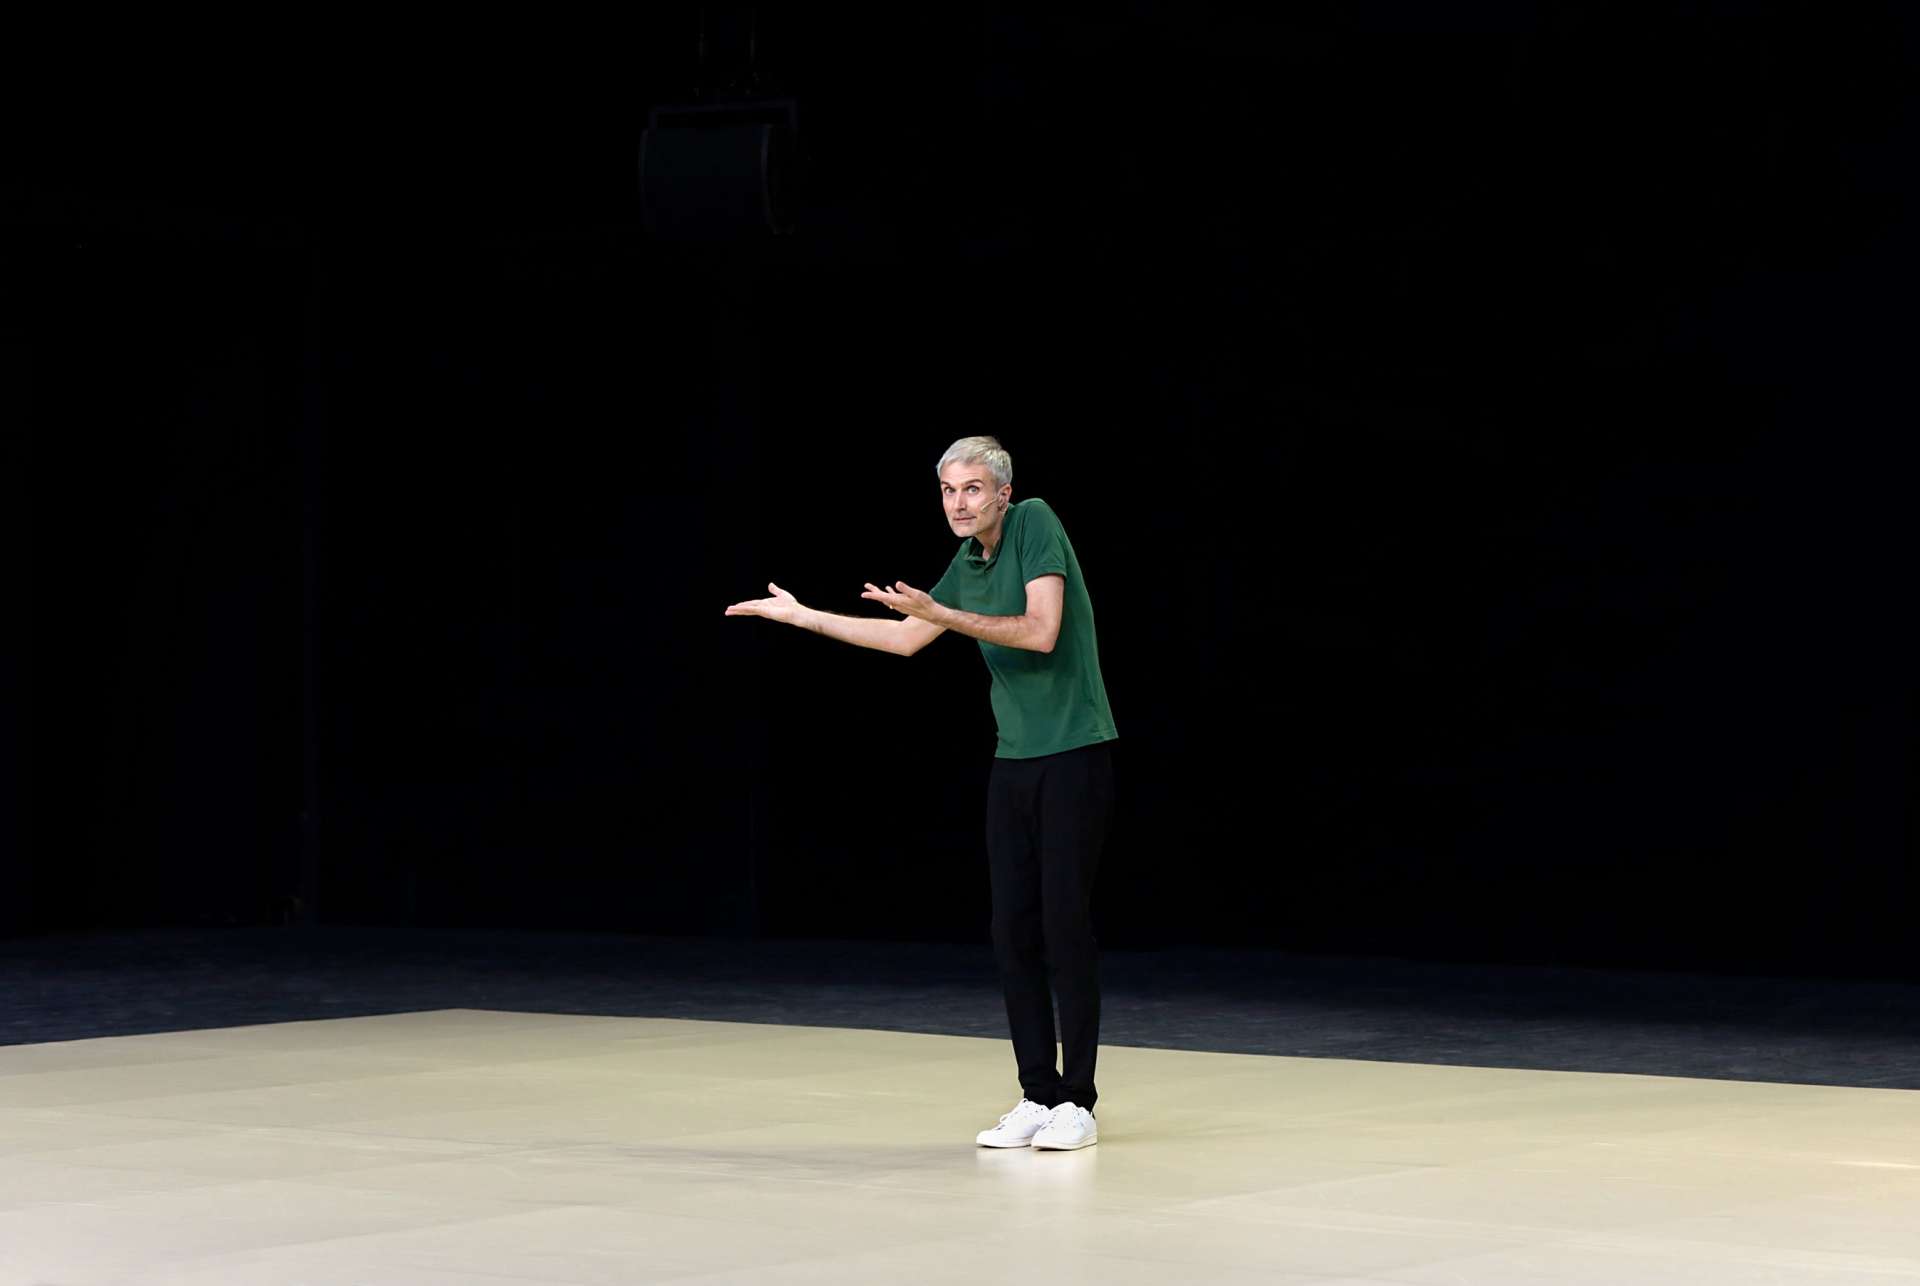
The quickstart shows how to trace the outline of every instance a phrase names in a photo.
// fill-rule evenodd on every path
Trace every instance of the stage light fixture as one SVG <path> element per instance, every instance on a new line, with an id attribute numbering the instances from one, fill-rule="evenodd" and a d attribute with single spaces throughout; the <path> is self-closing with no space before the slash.
<path id="1" fill-rule="evenodd" d="M 649 234 L 667 240 L 691 242 L 729 242 L 785 235 L 792 231 L 799 155 L 796 103 L 789 98 L 652 108 L 639 148 L 639 176 L 643 222 Z"/>

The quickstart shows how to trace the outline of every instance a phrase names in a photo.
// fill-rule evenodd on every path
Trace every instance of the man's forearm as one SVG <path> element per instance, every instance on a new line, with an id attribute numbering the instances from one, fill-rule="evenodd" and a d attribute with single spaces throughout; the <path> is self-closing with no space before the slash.
<path id="1" fill-rule="evenodd" d="M 833 639 L 858 646 L 905 655 L 899 620 L 843 616 L 806 607 L 793 623 L 797 626 Z"/>
<path id="2" fill-rule="evenodd" d="M 929 618 L 932 623 L 977 640 L 1017 649 L 1050 652 L 1054 643 L 1045 624 L 1039 617 L 1029 614 L 1013 616 L 988 616 L 942 607 L 938 613 Z"/>

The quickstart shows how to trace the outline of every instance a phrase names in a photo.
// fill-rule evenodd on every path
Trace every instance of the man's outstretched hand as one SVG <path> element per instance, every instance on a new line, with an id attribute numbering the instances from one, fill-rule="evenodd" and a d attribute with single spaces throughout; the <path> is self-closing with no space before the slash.
<path id="1" fill-rule="evenodd" d="M 726 616 L 758 616 L 784 623 L 793 624 L 802 609 L 793 595 L 781 589 L 776 584 L 769 582 L 768 587 L 773 596 L 767 598 L 743 601 L 728 606 L 725 611 Z"/>
<path id="2" fill-rule="evenodd" d="M 929 594 L 907 585 L 904 581 L 896 581 L 891 589 L 884 589 L 867 582 L 863 598 L 876 601 L 904 615 L 932 622 L 936 614 L 943 609 Z"/>

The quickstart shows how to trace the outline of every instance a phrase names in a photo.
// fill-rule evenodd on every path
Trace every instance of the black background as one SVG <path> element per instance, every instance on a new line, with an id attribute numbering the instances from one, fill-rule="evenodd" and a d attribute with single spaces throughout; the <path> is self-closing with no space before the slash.
<path id="1" fill-rule="evenodd" d="M 10 562 L 7 928 L 290 921 L 976 941 L 987 924 L 979 808 L 993 740 L 984 667 L 957 636 L 906 662 L 720 612 L 774 579 L 813 606 L 859 614 L 864 580 L 934 581 L 951 553 L 932 466 L 955 436 L 995 432 L 1014 454 L 1016 497 L 1044 496 L 1063 517 L 1087 573 L 1120 736 L 1121 817 L 1096 900 L 1102 942 L 1912 975 L 1914 610 L 1911 580 L 1914 20 L 1894 6 L 1517 4 L 1218 7 L 1150 3 L 1073 15 L 1027 7 L 777 11 L 763 18 L 758 89 L 793 94 L 812 165 L 796 234 L 774 245 L 691 251 L 641 229 L 633 161 L 648 107 L 727 89 L 695 61 L 696 12 L 418 25 L 335 15 L 298 30 L 121 26 L 23 41 L 11 108 L 0 368 Z"/>

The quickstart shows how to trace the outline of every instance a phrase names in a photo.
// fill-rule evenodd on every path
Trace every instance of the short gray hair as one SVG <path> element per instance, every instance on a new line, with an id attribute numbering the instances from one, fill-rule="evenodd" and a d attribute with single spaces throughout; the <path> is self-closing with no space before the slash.
<path id="1" fill-rule="evenodd" d="M 948 466 L 955 463 L 981 464 L 986 467 L 993 480 L 996 489 L 1012 482 L 1012 465 L 1010 455 L 995 437 L 988 436 L 973 436 L 956 440 L 942 456 L 936 468 L 936 476 L 943 475 Z"/>

